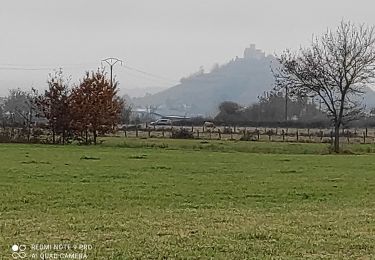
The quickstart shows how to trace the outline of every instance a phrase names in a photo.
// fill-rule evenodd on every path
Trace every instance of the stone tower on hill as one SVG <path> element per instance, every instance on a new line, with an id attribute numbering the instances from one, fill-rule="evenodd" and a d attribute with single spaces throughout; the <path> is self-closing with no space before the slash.
<path id="1" fill-rule="evenodd" d="M 265 58 L 265 52 L 261 51 L 260 49 L 256 49 L 256 45 L 255 44 L 251 44 L 250 47 L 245 49 L 244 54 L 244 59 L 253 59 L 260 60 Z"/>

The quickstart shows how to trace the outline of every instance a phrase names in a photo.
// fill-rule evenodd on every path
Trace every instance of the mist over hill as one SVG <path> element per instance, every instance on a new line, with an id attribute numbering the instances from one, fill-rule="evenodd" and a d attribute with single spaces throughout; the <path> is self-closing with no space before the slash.
<path id="1" fill-rule="evenodd" d="M 147 95 L 152 95 L 158 93 L 167 89 L 168 88 L 158 87 L 146 87 L 142 88 L 121 88 L 120 91 L 120 95 L 123 94 L 124 94 L 131 98 L 149 96 Z"/>
<path id="2" fill-rule="evenodd" d="M 259 96 L 273 88 L 274 80 L 271 70 L 271 65 L 277 63 L 276 58 L 271 55 L 266 56 L 261 50 L 255 48 L 255 44 L 245 49 L 243 57 L 237 57 L 226 64 L 219 66 L 215 66 L 209 73 L 205 73 L 203 69 L 185 78 L 181 79 L 180 84 L 157 93 L 140 98 L 134 98 L 132 101 L 135 105 L 144 107 L 149 106 L 157 107 L 157 112 L 164 114 L 186 115 L 189 116 L 196 115 L 213 116 L 217 114 L 219 104 L 224 101 L 232 101 L 244 105 L 248 105 L 257 101 Z M 375 91 L 368 89 L 364 96 L 364 101 L 369 108 L 375 105 Z"/>
<path id="3" fill-rule="evenodd" d="M 271 89 L 274 81 L 270 68 L 271 62 L 275 61 L 274 57 L 270 55 L 266 57 L 264 52 L 255 48 L 255 44 L 246 49 L 242 58 L 237 57 L 226 64 L 219 66 L 215 66 L 208 74 L 201 70 L 181 80 L 180 84 L 155 94 L 133 99 L 134 104 L 140 106 L 157 106 L 159 113 L 189 115 L 214 115 L 217 111 L 218 105 L 223 101 L 228 100 L 238 102 L 242 104 L 249 104 L 256 101 L 258 96 Z"/>

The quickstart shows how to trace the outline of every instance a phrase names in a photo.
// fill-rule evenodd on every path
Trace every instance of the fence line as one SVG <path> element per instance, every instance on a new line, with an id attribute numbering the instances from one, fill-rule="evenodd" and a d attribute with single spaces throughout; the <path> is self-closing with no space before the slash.
<path id="1" fill-rule="evenodd" d="M 292 128 L 270 128 L 264 127 L 260 128 L 252 127 L 240 127 L 234 126 L 210 128 L 206 127 L 186 126 L 158 127 L 152 126 L 154 127 L 142 127 L 122 128 L 125 137 L 152 138 L 173 138 L 173 132 L 181 131 L 190 132 L 188 138 L 215 140 L 232 140 L 255 141 L 268 141 L 299 142 L 304 143 L 308 142 L 317 143 L 332 143 L 334 139 L 334 134 L 333 129 L 320 129 L 306 128 L 302 129 Z M 365 129 L 342 129 L 340 132 L 340 138 L 344 139 L 347 143 L 375 143 L 375 129 L 363 128 Z"/>
<path id="2" fill-rule="evenodd" d="M 232 126 L 208 128 L 209 127 L 184 126 L 162 127 L 161 126 L 145 127 L 132 126 L 123 128 L 116 134 L 129 138 L 175 138 L 174 134 L 183 131 L 182 135 L 177 136 L 177 138 L 189 138 L 211 140 L 232 140 L 255 141 L 285 142 L 316 143 L 332 143 L 334 139 L 334 133 L 332 129 L 320 129 L 306 128 L 302 129 L 292 128 L 270 128 L 264 127 L 260 128 L 252 127 L 242 127 Z M 27 138 L 28 135 L 25 129 L 10 128 L 0 130 L 0 142 L 41 142 L 44 138 L 48 138 L 48 135 L 39 133 L 36 135 L 39 129 L 34 129 L 29 133 L 30 139 Z M 375 143 L 375 128 L 358 128 L 356 129 L 341 129 L 340 134 L 341 142 L 350 143 L 356 143 L 371 144 Z"/>

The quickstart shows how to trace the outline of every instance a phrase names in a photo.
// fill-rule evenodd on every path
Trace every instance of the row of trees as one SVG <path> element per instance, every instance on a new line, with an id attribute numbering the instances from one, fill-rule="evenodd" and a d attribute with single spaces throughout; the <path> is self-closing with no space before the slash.
<path id="1" fill-rule="evenodd" d="M 312 100 L 305 97 L 301 97 L 294 99 L 287 97 L 281 92 L 270 92 L 258 97 L 258 102 L 246 107 L 244 107 L 234 102 L 227 101 L 220 104 L 219 108 L 219 112 L 215 118 L 216 122 L 236 124 L 269 125 L 273 125 L 278 123 L 289 124 L 294 124 L 298 123 L 301 126 L 309 127 L 316 126 L 325 126 L 329 124 L 327 115 L 319 109 L 319 104 L 317 104 Z"/>
<path id="2" fill-rule="evenodd" d="M 28 141 L 32 132 L 37 129 L 48 129 L 52 136 L 51 141 L 54 143 L 64 143 L 76 140 L 87 143 L 97 143 L 97 136 L 116 130 L 117 125 L 122 122 L 129 113 L 123 109 L 126 107 L 124 100 L 117 95 L 118 89 L 118 82 L 111 83 L 111 81 L 103 70 L 98 70 L 94 72 L 87 72 L 84 78 L 77 85 L 71 85 L 69 78 L 64 77 L 62 70 L 49 74 L 48 87 L 43 94 L 39 94 L 34 88 L 29 92 L 17 89 L 11 90 L 9 95 L 3 103 L 1 114 L 1 119 L 4 129 L 7 126 L 18 127 L 26 130 Z"/>

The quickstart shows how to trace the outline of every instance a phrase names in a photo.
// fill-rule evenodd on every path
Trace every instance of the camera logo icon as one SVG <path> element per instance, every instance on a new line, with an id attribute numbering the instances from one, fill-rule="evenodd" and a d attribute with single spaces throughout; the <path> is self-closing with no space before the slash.
<path id="1" fill-rule="evenodd" d="M 13 244 L 11 248 L 12 254 L 12 258 L 15 259 L 23 259 L 27 257 L 27 255 L 25 251 L 26 251 L 26 245 L 20 245 L 14 244 L 14 246 Z"/>

